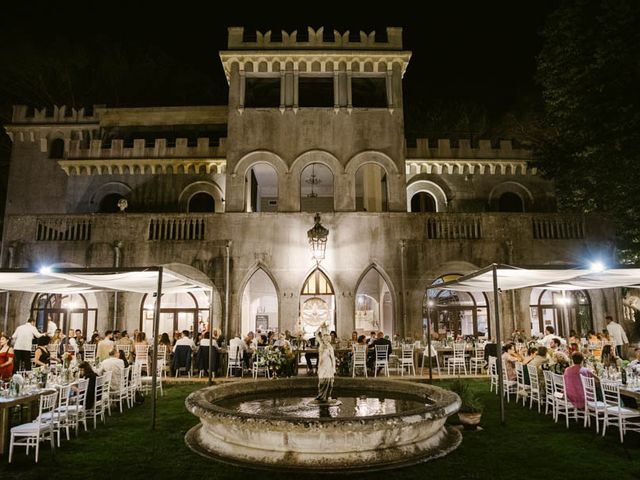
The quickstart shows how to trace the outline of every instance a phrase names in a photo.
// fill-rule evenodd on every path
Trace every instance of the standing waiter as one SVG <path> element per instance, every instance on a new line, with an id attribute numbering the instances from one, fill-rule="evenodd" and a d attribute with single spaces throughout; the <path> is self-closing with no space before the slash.
<path id="1" fill-rule="evenodd" d="M 12 334 L 14 353 L 15 367 L 14 371 L 31 370 L 31 348 L 33 339 L 43 336 L 45 334 L 40 333 L 35 326 L 35 319 L 29 318 L 26 323 L 17 327 L 13 335 Z"/>

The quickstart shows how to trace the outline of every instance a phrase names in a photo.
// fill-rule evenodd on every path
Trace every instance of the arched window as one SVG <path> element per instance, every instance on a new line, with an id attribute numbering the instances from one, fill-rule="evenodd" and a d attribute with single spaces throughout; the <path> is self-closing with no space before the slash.
<path id="1" fill-rule="evenodd" d="M 31 315 L 36 321 L 36 326 L 42 331 L 46 332 L 53 328 L 60 328 L 65 335 L 67 334 L 69 329 L 80 329 L 86 337 L 90 337 L 91 333 L 96 329 L 97 312 L 97 308 L 90 308 L 86 296 L 79 294 L 43 294 L 37 294 L 32 303 L 31 310 Z M 95 304 L 95 299 L 91 297 L 92 304 Z M 51 322 L 57 327 L 52 327 Z"/>
<path id="2" fill-rule="evenodd" d="M 331 212 L 334 208 L 334 192 L 333 175 L 330 169 L 325 165 L 318 163 L 312 163 L 306 167 L 301 173 L 300 186 L 300 201 L 301 211 L 312 212 Z"/>
<path id="3" fill-rule="evenodd" d="M 531 335 L 543 335 L 545 327 L 552 326 L 558 336 L 567 337 L 570 330 L 575 330 L 581 336 L 593 329 L 593 323 L 591 305 L 587 292 L 582 290 L 570 291 L 562 291 L 546 290 L 535 288 L 531 290 L 530 301 Z"/>
<path id="4" fill-rule="evenodd" d="M 415 193 L 411 199 L 411 212 L 437 212 L 436 199 L 429 193 L 423 191 Z"/>
<path id="5" fill-rule="evenodd" d="M 167 333 L 171 339 L 174 331 L 189 330 L 194 338 L 193 332 L 200 333 L 209 327 L 209 300 L 205 292 L 198 291 L 184 293 L 166 294 L 162 295 L 158 334 Z M 140 322 L 140 330 L 145 332 L 148 338 L 152 341 L 155 304 L 156 297 L 152 295 L 144 295 L 141 303 Z"/>
<path id="6" fill-rule="evenodd" d="M 111 193 L 104 196 L 100 201 L 98 209 L 98 213 L 116 213 L 120 211 L 118 204 L 120 200 L 125 198 L 124 196 L 118 193 Z"/>
<path id="7" fill-rule="evenodd" d="M 357 170 L 355 180 L 356 200 L 356 211 L 379 212 L 383 212 L 388 210 L 387 195 L 387 183 L 386 172 L 381 166 L 374 164 L 364 164 Z"/>
<path id="8" fill-rule="evenodd" d="M 259 163 L 250 168 L 247 174 L 245 181 L 246 188 L 245 193 L 245 204 L 247 212 L 273 212 L 277 211 L 278 185 L 278 178 L 276 170 L 270 165 L 263 163 Z"/>
<path id="9" fill-rule="evenodd" d="M 242 297 L 242 314 L 241 331 L 237 333 L 243 336 L 250 331 L 255 331 L 259 330 L 263 333 L 278 329 L 278 301 L 276 288 L 272 280 L 261 268 L 255 271 L 246 285 Z"/>
<path id="10" fill-rule="evenodd" d="M 423 303 L 423 319 L 430 319 L 432 332 L 436 332 L 440 336 L 451 335 L 455 336 L 459 335 L 490 336 L 489 314 L 486 297 L 483 293 L 471 293 L 446 290 L 428 289 L 425 295 Z M 431 285 L 436 285 L 459 278 L 460 274 L 447 274 L 435 280 Z M 424 328 L 428 328 L 425 321 Z"/>
<path id="11" fill-rule="evenodd" d="M 49 158 L 54 159 L 62 159 L 64 156 L 64 150 L 65 146 L 64 139 L 60 138 L 52 140 L 49 154 Z"/>
<path id="12" fill-rule="evenodd" d="M 356 291 L 355 302 L 355 329 L 362 333 L 368 333 L 372 331 L 382 331 L 391 338 L 393 338 L 394 330 L 394 311 L 389 287 L 383 277 L 375 268 L 371 268 L 359 283 Z"/>
<path id="13" fill-rule="evenodd" d="M 521 213 L 524 212 L 524 205 L 522 199 L 518 194 L 511 192 L 506 192 L 501 195 L 499 199 L 498 210 L 501 212 L 517 212 Z"/>
<path id="14" fill-rule="evenodd" d="M 210 194 L 203 192 L 198 192 L 190 198 L 188 206 L 188 212 L 193 213 L 210 213 L 215 211 L 215 202 L 214 198 Z"/>
<path id="15" fill-rule="evenodd" d="M 307 338 L 311 337 L 320 325 L 325 321 L 331 330 L 336 330 L 335 317 L 335 299 L 334 290 L 329 280 L 323 272 L 319 269 L 315 269 L 307 278 L 302 288 L 300 298 L 300 314 L 301 326 Z"/>

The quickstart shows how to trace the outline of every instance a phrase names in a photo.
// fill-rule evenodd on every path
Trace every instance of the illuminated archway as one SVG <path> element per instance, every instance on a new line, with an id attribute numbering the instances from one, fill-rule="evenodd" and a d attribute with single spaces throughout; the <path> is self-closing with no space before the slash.
<path id="1" fill-rule="evenodd" d="M 426 291 L 423 302 L 423 318 L 431 320 L 431 330 L 440 336 L 453 335 L 472 335 L 476 336 L 483 335 L 490 336 L 490 328 L 488 304 L 484 293 L 466 292 L 461 292 L 450 290 L 440 290 L 431 288 Z M 433 286 L 459 278 L 461 274 L 446 274 L 436 279 L 432 284 Z M 424 325 L 425 330 L 428 325 Z"/>

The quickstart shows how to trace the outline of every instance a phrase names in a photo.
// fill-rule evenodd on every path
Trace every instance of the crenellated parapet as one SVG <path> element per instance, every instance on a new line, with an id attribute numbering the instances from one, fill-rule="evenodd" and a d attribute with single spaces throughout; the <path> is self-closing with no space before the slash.
<path id="1" fill-rule="evenodd" d="M 271 30 L 264 33 L 256 31 L 255 41 L 244 41 L 244 27 L 228 27 L 228 50 L 255 50 L 260 49 L 267 50 L 290 49 L 316 49 L 333 50 L 337 49 L 354 50 L 402 50 L 402 27 L 386 27 L 387 41 L 380 42 L 375 40 L 376 32 L 367 33 L 360 30 L 357 42 L 350 40 L 350 30 L 343 33 L 334 30 L 330 38 L 325 40 L 324 26 L 314 30 L 311 26 L 307 28 L 307 38 L 303 40 L 297 30 L 290 33 L 281 30 L 281 39 L 275 41 Z"/>
<path id="2" fill-rule="evenodd" d="M 91 140 L 89 148 L 80 148 L 80 141 L 71 141 L 66 158 L 57 162 L 67 175 L 102 175 L 125 174 L 185 174 L 192 173 L 221 174 L 225 172 L 226 164 L 226 138 L 220 138 L 218 145 L 210 146 L 210 138 L 197 138 L 197 145 L 189 146 L 187 138 L 179 138 L 175 140 L 175 145 L 169 146 L 166 138 L 156 139 L 148 146 L 145 139 L 133 139 L 133 147 L 124 147 L 123 139 L 113 139 L 106 149 L 101 140 Z"/>
<path id="3" fill-rule="evenodd" d="M 349 32 L 341 33 L 334 31 L 331 39 L 325 41 L 324 28 L 314 29 L 308 27 L 308 38 L 300 41 L 298 32 L 287 33 L 283 31 L 279 41 L 273 41 L 271 31 L 264 33 L 256 32 L 256 41 L 243 41 L 244 27 L 229 27 L 228 50 L 219 52 L 227 80 L 230 80 L 232 70 L 236 65 L 240 75 L 260 73 L 285 74 L 285 72 L 305 73 L 309 72 L 337 74 L 343 72 L 350 74 L 377 73 L 390 74 L 396 66 L 402 76 L 405 72 L 412 52 L 402 50 L 402 27 L 387 27 L 387 41 L 380 42 L 375 40 L 375 31 L 370 33 L 360 32 L 359 41 L 351 41 Z"/>
<path id="4" fill-rule="evenodd" d="M 459 139 L 456 146 L 452 146 L 450 139 L 439 139 L 432 144 L 426 139 L 417 139 L 415 148 L 406 148 L 406 174 L 412 176 L 422 173 L 433 174 L 460 174 L 521 175 L 535 175 L 538 170 L 534 167 L 530 167 L 529 163 L 532 159 L 532 151 L 527 149 L 514 149 L 511 140 L 501 140 L 497 149 L 493 147 L 490 140 L 480 140 L 477 147 L 472 147 L 469 139 Z"/>
<path id="5" fill-rule="evenodd" d="M 101 114 L 105 109 L 105 105 L 93 105 L 91 112 L 87 114 L 86 107 L 76 108 L 63 105 L 50 108 L 46 107 L 40 109 L 36 108 L 31 109 L 26 105 L 13 105 L 12 124 L 40 124 L 57 123 L 61 124 L 78 123 L 95 123 L 100 121 Z"/>
<path id="6" fill-rule="evenodd" d="M 101 139 L 90 140 L 89 148 L 82 148 L 83 142 L 75 140 L 70 141 L 66 156 L 67 159 L 115 159 L 138 158 L 202 158 L 207 157 L 224 158 L 226 154 L 226 138 L 218 138 L 215 145 L 209 137 L 202 137 L 197 139 L 196 146 L 190 146 L 188 138 L 178 138 L 170 140 L 166 138 L 156 138 L 149 142 L 144 139 L 134 139 L 132 146 L 125 147 L 125 141 L 121 139 L 113 139 L 106 145 Z"/>

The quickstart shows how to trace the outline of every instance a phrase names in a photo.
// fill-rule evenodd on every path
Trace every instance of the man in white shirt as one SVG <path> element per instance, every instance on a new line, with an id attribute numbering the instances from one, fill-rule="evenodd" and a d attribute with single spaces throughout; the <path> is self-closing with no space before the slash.
<path id="1" fill-rule="evenodd" d="M 177 347 L 181 345 L 185 345 L 190 346 L 192 350 L 195 350 L 195 345 L 193 341 L 189 336 L 189 331 L 187 330 L 183 330 L 181 336 L 176 342 L 174 345 L 173 351 L 175 352 Z"/>
<path id="2" fill-rule="evenodd" d="M 121 387 L 122 373 L 125 367 L 124 362 L 118 357 L 119 351 L 114 347 L 109 353 L 109 357 L 100 364 L 100 371 L 103 373 L 109 371 L 113 372 L 112 373 L 110 391 L 114 392 L 119 391 Z"/>
<path id="3" fill-rule="evenodd" d="M 548 326 L 546 327 L 545 328 L 545 335 L 542 339 L 541 341 L 542 345 L 548 348 L 550 348 L 551 344 L 550 346 L 552 340 L 558 336 L 555 334 L 555 330 L 553 326 Z"/>
<path id="4" fill-rule="evenodd" d="M 39 338 L 45 334 L 40 333 L 35 326 L 35 319 L 29 318 L 26 323 L 17 327 L 12 337 L 13 343 L 15 366 L 14 371 L 31 370 L 31 352 L 32 342 L 34 338 Z"/>
<path id="5" fill-rule="evenodd" d="M 626 334 L 622 326 L 615 322 L 613 320 L 612 316 L 608 315 L 605 318 L 607 325 L 607 330 L 615 346 L 617 355 L 619 358 L 623 358 L 623 347 L 628 343 L 628 339 Z"/>
<path id="6" fill-rule="evenodd" d="M 112 338 L 113 332 L 110 330 L 106 330 L 104 339 L 99 342 L 97 346 L 96 353 L 96 359 L 101 362 L 105 360 L 109 357 L 109 352 L 114 348 L 115 344 Z"/>

